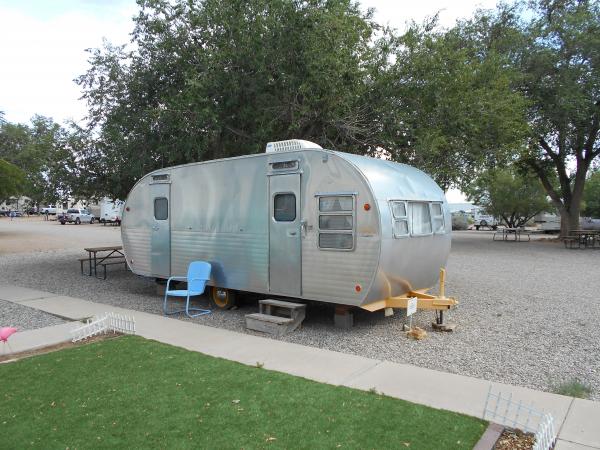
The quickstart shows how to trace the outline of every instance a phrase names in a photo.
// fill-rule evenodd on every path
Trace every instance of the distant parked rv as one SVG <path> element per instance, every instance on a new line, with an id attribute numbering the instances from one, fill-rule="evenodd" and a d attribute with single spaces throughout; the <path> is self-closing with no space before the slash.
<path id="1" fill-rule="evenodd" d="M 561 216 L 553 213 L 542 212 L 534 216 L 534 222 L 538 225 L 538 229 L 546 233 L 560 232 L 561 226 Z"/>

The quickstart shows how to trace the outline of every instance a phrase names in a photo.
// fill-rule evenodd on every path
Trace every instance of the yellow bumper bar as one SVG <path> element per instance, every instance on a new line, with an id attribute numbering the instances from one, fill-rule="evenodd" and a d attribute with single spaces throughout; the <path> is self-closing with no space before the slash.
<path id="1" fill-rule="evenodd" d="M 437 296 L 429 294 L 423 291 L 410 291 L 400 296 L 390 297 L 361 306 L 361 308 L 372 312 L 387 308 L 407 308 L 408 300 L 415 297 L 417 298 L 417 309 L 422 310 L 448 310 L 460 303 L 454 297 L 445 297 L 445 269 L 440 269 L 440 294 Z"/>

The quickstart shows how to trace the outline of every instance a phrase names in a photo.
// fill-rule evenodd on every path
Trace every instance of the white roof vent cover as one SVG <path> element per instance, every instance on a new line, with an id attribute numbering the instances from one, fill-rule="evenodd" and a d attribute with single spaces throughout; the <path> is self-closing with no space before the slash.
<path id="1" fill-rule="evenodd" d="M 304 149 L 322 149 L 322 147 L 315 143 L 309 141 L 297 139 L 291 139 L 293 140 L 288 140 L 272 142 L 267 143 L 266 149 L 266 153 L 290 151 Z"/>

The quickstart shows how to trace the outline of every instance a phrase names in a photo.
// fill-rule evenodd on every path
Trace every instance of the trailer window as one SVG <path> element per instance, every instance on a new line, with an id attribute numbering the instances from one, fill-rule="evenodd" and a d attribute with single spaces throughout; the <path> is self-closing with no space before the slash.
<path id="1" fill-rule="evenodd" d="M 353 247 L 353 238 L 352 234 L 340 233 L 319 233 L 319 247 L 323 249 L 336 249 L 351 250 Z"/>
<path id="2" fill-rule="evenodd" d="M 323 230 L 352 230 L 353 226 L 353 221 L 351 215 L 319 215 L 319 228 Z"/>
<path id="3" fill-rule="evenodd" d="M 441 203 L 431 203 L 431 211 L 433 226 L 433 233 L 444 233 L 444 219 L 442 205 Z"/>
<path id="4" fill-rule="evenodd" d="M 318 196 L 318 207 L 319 213 L 318 222 L 319 226 L 318 245 L 319 249 L 336 250 L 353 250 L 354 246 L 355 212 L 355 206 L 354 196 L 350 194 L 348 195 L 330 195 Z"/>
<path id="5" fill-rule="evenodd" d="M 286 193 L 284 194 L 276 194 L 274 197 L 274 217 L 275 221 L 282 222 L 293 222 L 296 218 L 296 198 L 295 194 L 291 193 Z"/>
<path id="6" fill-rule="evenodd" d="M 409 210 L 412 229 L 412 235 L 427 235 L 432 233 L 431 215 L 430 213 L 429 204 L 424 202 L 409 202 Z"/>
<path id="7" fill-rule="evenodd" d="M 323 196 L 319 198 L 319 211 L 324 212 L 330 212 L 353 211 L 353 196 Z"/>
<path id="8" fill-rule="evenodd" d="M 392 201 L 391 205 L 393 220 L 393 232 L 394 238 L 400 238 L 405 237 L 409 235 L 408 219 L 407 208 L 406 202 L 402 201 Z"/>
<path id="9" fill-rule="evenodd" d="M 164 220 L 168 219 L 168 202 L 167 198 L 154 198 L 154 216 L 156 220 Z"/>

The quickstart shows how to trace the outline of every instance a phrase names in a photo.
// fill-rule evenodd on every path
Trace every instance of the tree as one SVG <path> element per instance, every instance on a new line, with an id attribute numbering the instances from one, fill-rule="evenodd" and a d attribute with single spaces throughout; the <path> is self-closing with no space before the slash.
<path id="1" fill-rule="evenodd" d="M 524 84 L 525 95 L 531 100 L 530 117 L 535 138 L 525 159 L 539 176 L 546 190 L 562 217 L 561 234 L 566 236 L 571 229 L 579 228 L 580 209 L 588 171 L 594 159 L 600 155 L 600 5 L 594 1 L 539 1 L 536 5 L 537 16 L 526 30 L 528 41 L 522 56 L 522 67 L 525 75 Z M 558 176 L 559 189 L 553 187 L 551 170 Z"/>
<path id="2" fill-rule="evenodd" d="M 546 210 L 549 206 L 545 192 L 536 176 L 520 173 L 514 169 L 492 169 L 481 175 L 468 192 L 469 200 L 480 206 L 484 207 L 487 213 L 502 218 L 509 228 L 514 228 L 523 226 L 538 213 Z"/>
<path id="3" fill-rule="evenodd" d="M 25 181 L 25 174 L 17 167 L 1 159 L 0 160 L 0 200 L 6 200 L 12 196 L 16 196 L 21 194 Z"/>
<path id="4" fill-rule="evenodd" d="M 387 98 L 373 93 L 378 76 L 388 65 L 389 47 L 384 44 L 386 33 L 372 21 L 372 12 L 363 13 L 357 3 L 349 0 L 317 0 L 303 1 L 273 0 L 227 1 L 207 0 L 202 2 L 141 0 L 133 34 L 134 50 L 108 44 L 91 52 L 89 70 L 77 80 L 89 105 L 90 129 L 99 135 L 85 154 L 90 172 L 97 174 L 98 189 L 122 198 L 140 176 L 154 169 L 171 165 L 264 151 L 265 142 L 298 137 L 312 140 L 326 147 L 361 153 L 373 151 L 382 145 L 378 117 Z M 373 37 L 379 30 L 384 37 L 382 43 Z"/>
<path id="5" fill-rule="evenodd" d="M 69 140 L 69 134 L 67 130 L 55 123 L 52 119 L 41 116 L 34 116 L 29 125 L 5 122 L 0 124 L 0 157 L 18 168 L 24 173 L 25 179 L 21 192 L 31 198 L 34 203 L 65 201 L 72 193 L 71 187 L 73 180 L 68 174 L 74 172 L 76 164 L 74 151 L 66 146 Z"/>
<path id="6" fill-rule="evenodd" d="M 421 26 L 415 24 L 397 41 L 396 60 L 388 75 L 389 94 L 394 100 L 391 110 L 392 114 L 387 122 L 389 139 L 386 146 L 394 160 L 410 163 L 430 173 L 445 190 L 452 186 L 466 187 L 484 168 L 507 163 L 514 154 L 514 149 L 521 147 L 527 132 L 525 101 L 516 88 L 516 72 L 509 67 L 507 56 L 493 48 L 489 48 L 474 31 L 472 23 L 464 22 L 449 30 L 439 30 L 435 18 Z"/>
<path id="7" fill-rule="evenodd" d="M 585 206 L 583 210 L 583 214 L 588 217 L 600 218 L 600 170 L 594 171 L 587 181 L 584 192 L 584 200 Z"/>
<path id="8" fill-rule="evenodd" d="M 488 46 L 507 56 L 511 68 L 520 72 L 519 89 L 528 104 L 527 121 L 530 127 L 530 140 L 520 157 L 539 178 L 552 202 L 561 215 L 561 236 L 568 235 L 570 230 L 578 228 L 581 203 L 588 171 L 600 153 L 600 5 L 597 1 L 581 0 L 533 0 L 524 6 L 519 3 L 515 6 L 502 5 L 494 12 L 481 12 L 473 22 L 473 29 Z"/>

